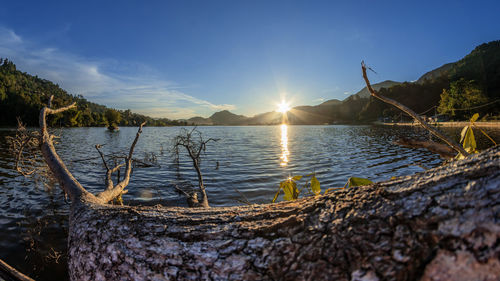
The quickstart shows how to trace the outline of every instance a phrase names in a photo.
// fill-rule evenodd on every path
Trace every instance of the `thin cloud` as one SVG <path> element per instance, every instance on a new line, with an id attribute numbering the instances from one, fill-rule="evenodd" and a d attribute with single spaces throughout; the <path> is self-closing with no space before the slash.
<path id="1" fill-rule="evenodd" d="M 0 27 L 0 40 L 7 43 L 14 44 L 21 43 L 23 39 L 12 30 L 2 27 Z"/>
<path id="2" fill-rule="evenodd" d="M 11 60 L 22 70 L 57 83 L 71 94 L 81 95 L 94 102 L 121 109 L 127 109 L 154 117 L 185 118 L 197 115 L 207 116 L 216 111 L 237 109 L 233 104 L 215 104 L 179 91 L 182 87 L 172 82 L 155 79 L 154 76 L 142 77 L 135 76 L 129 69 L 148 67 L 139 65 L 132 67 L 128 65 L 122 65 L 112 60 L 90 60 L 64 51 L 54 47 L 40 46 L 36 43 L 23 38 L 10 29 L 0 26 L 0 57 L 5 57 Z M 121 70 L 121 74 L 107 69 Z"/>

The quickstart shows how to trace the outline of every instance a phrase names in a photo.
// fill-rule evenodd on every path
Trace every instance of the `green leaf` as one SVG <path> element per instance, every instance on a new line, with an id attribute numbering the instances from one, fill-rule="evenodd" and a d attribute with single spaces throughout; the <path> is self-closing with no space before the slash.
<path id="1" fill-rule="evenodd" d="M 471 117 L 470 122 L 474 123 L 472 122 L 474 122 L 479 118 L 479 114 L 477 113 L 476 113 Z"/>
<path id="2" fill-rule="evenodd" d="M 463 141 L 462 145 L 465 150 L 470 153 L 475 153 L 476 151 L 476 143 L 472 128 L 470 126 L 466 126 L 469 128 L 466 131 Z"/>
<path id="3" fill-rule="evenodd" d="M 282 182 L 282 188 L 284 191 L 284 200 L 288 201 L 297 199 L 298 195 L 298 191 L 296 185 L 296 183 L 290 180 L 286 180 L 288 181 Z"/>
<path id="4" fill-rule="evenodd" d="M 317 179 L 315 175 L 313 175 L 311 179 L 311 189 L 315 195 L 319 195 L 321 191 L 320 183 Z"/>
<path id="5" fill-rule="evenodd" d="M 350 177 L 348 181 L 349 184 L 348 187 L 352 187 L 363 186 L 368 185 L 373 183 L 371 180 L 363 178 L 354 177 Z"/>
<path id="6" fill-rule="evenodd" d="M 292 181 L 298 181 L 299 180 L 304 176 L 298 175 L 291 178 Z"/>
<path id="7" fill-rule="evenodd" d="M 462 131 L 461 134 L 461 138 L 460 142 L 462 145 L 465 151 L 471 154 L 479 152 L 476 149 L 477 146 L 476 143 L 472 128 L 471 126 L 465 126 Z M 459 159 L 463 159 L 466 157 L 460 153 L 454 158 Z"/>
<path id="8" fill-rule="evenodd" d="M 467 132 L 470 127 L 471 126 L 466 126 L 462 129 L 461 134 L 460 143 L 463 143 L 465 136 Z"/>

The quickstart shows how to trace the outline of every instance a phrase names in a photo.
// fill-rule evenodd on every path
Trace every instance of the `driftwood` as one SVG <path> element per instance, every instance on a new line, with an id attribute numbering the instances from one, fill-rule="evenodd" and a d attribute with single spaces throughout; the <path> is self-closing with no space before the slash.
<path id="1" fill-rule="evenodd" d="M 456 154 L 455 150 L 448 146 L 443 144 L 428 140 L 416 140 L 405 138 L 400 138 L 393 143 L 413 148 L 424 148 L 434 153 L 439 154 L 442 158 L 446 159 L 450 159 L 455 158 Z"/>
<path id="2" fill-rule="evenodd" d="M 107 176 L 105 191 L 94 196 L 78 183 L 57 154 L 47 131 L 45 119 L 47 113 L 61 111 L 44 107 L 40 115 L 41 135 L 41 148 L 46 162 L 71 200 L 68 247 L 69 272 L 71 280 L 207 280 L 275 280 L 380 280 L 496 280 L 500 279 L 500 223 L 500 147 L 495 147 L 485 152 L 422 173 L 364 187 L 337 190 L 321 196 L 274 204 L 219 208 L 137 207 L 109 205 L 112 197 L 120 195 L 129 179 L 114 185 Z M 126 171 L 130 169 L 133 149 L 140 135 L 140 128 L 127 156 Z"/>

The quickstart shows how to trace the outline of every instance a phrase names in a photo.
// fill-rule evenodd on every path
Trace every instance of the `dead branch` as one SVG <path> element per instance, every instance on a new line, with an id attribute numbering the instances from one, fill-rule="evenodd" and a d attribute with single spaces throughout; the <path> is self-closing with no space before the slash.
<path id="1" fill-rule="evenodd" d="M 198 197 L 198 195 L 196 192 L 192 191 L 189 193 L 180 188 L 176 185 L 174 185 L 174 187 L 178 192 L 186 197 L 187 201 L 189 207 L 206 207 L 199 201 Z"/>
<path id="2" fill-rule="evenodd" d="M 455 157 L 455 150 L 443 144 L 432 141 L 426 140 L 428 141 L 414 140 L 413 140 L 405 138 L 401 138 L 393 142 L 396 144 L 414 148 L 424 148 L 434 153 L 438 154 L 445 159 L 451 159 Z"/>
<path id="3" fill-rule="evenodd" d="M 208 198 L 206 194 L 203 178 L 200 167 L 201 161 L 201 153 L 206 151 L 206 147 L 208 143 L 212 141 L 215 142 L 219 140 L 217 139 L 211 138 L 204 140 L 201 133 L 194 127 L 191 131 L 183 130 L 179 135 L 174 138 L 174 151 L 177 153 L 176 158 L 178 162 L 179 147 L 183 147 L 187 150 L 188 154 L 192 161 L 194 169 L 195 169 L 198 177 L 198 182 L 199 190 L 202 196 L 202 199 L 200 203 L 202 207 L 209 207 Z M 191 200 L 195 200 L 192 198 L 188 197 L 188 201 Z M 197 137 L 193 135 L 196 133 Z"/>
<path id="4" fill-rule="evenodd" d="M 411 109 L 392 99 L 383 96 L 378 93 L 372 88 L 366 73 L 367 68 L 364 62 L 361 63 L 362 69 L 363 77 L 366 83 L 368 89 L 371 95 L 384 102 L 392 105 L 396 107 L 409 115 L 420 123 L 420 125 L 429 131 L 437 137 L 442 140 L 450 146 L 459 153 L 460 153 L 466 157 L 470 155 L 464 150 L 462 146 L 461 146 L 441 132 L 437 129 L 430 125 Z"/>
<path id="5" fill-rule="evenodd" d="M 51 96 L 48 103 L 48 106 L 43 108 L 40 112 L 39 120 L 40 132 L 40 140 L 39 138 L 41 152 L 51 172 L 58 181 L 60 186 L 67 195 L 69 196 L 73 203 L 80 200 L 91 201 L 96 201 L 96 198 L 82 187 L 80 183 L 78 182 L 67 168 L 57 153 L 53 144 L 53 135 L 49 134 L 46 121 L 47 115 L 56 114 L 75 107 L 76 103 L 57 109 L 50 108 L 54 96 Z"/>
<path id="6" fill-rule="evenodd" d="M 0 279 L 3 280 L 10 280 L 29 281 L 34 281 L 34 280 L 20 272 L 2 260 L 0 258 Z"/>
<path id="7" fill-rule="evenodd" d="M 112 185 L 107 185 L 108 188 L 104 191 L 95 196 L 99 199 L 104 203 L 106 203 L 121 195 L 124 191 L 124 188 L 128 185 L 132 169 L 133 158 L 132 158 L 135 147 L 142 132 L 142 129 L 146 122 L 143 122 L 140 126 L 136 134 L 134 141 L 130 147 L 128 155 L 125 160 L 125 173 L 123 178 L 117 185 L 113 186 L 113 183 L 111 179 L 111 174 L 120 169 L 120 164 L 112 169 L 108 168 L 106 177 L 106 181 Z M 108 179 L 108 174 L 109 176 L 109 182 Z"/>
<path id="8" fill-rule="evenodd" d="M 120 171 L 118 170 L 126 164 L 124 163 L 117 165 L 113 168 L 109 168 L 109 167 L 106 160 L 105 159 L 104 155 L 100 149 L 103 146 L 99 144 L 98 144 L 94 146 L 100 155 L 103 163 L 106 170 L 106 176 L 105 181 L 106 189 L 112 189 L 114 186 L 114 184 L 112 180 L 112 174 L 115 172 Z M 119 175 L 118 177 L 118 182 L 119 180 Z"/>
<path id="9" fill-rule="evenodd" d="M 18 125 L 15 137 L 6 137 L 9 144 L 9 152 L 13 155 L 15 160 L 14 167 L 17 172 L 26 177 L 40 172 L 45 166 L 41 162 L 39 150 L 39 135 L 37 131 L 32 132 L 28 131 L 20 119 L 18 119 Z"/>
<path id="10" fill-rule="evenodd" d="M 56 114 L 75 107 L 76 103 L 57 109 L 51 108 L 53 96 L 51 96 L 46 107 L 42 108 L 39 117 L 40 134 L 28 133 L 24 126 L 20 123 L 16 137 L 12 139 L 12 149 L 15 153 L 16 163 L 16 170 L 27 177 L 30 174 L 38 175 L 40 171 L 34 170 L 26 170 L 22 168 L 26 163 L 31 164 L 32 167 L 36 167 L 36 158 L 32 156 L 25 160 L 23 155 L 27 149 L 36 156 L 37 147 L 39 148 L 47 166 L 53 176 L 58 182 L 65 195 L 69 195 L 72 202 L 91 202 L 101 204 L 105 204 L 127 192 L 122 190 L 128 185 L 131 173 L 133 160 L 132 156 L 143 126 L 145 123 L 141 124 L 135 138 L 125 159 L 126 163 L 110 168 L 106 162 L 103 154 L 100 150 L 100 145 L 96 146 L 106 169 L 105 190 L 96 196 L 86 190 L 76 179 L 68 169 L 57 153 L 54 146 L 53 140 L 55 136 L 49 133 L 46 119 L 48 115 Z M 122 181 L 118 179 L 119 183 L 115 186 L 110 175 L 119 171 L 125 164 L 125 175 Z"/>
<path id="11" fill-rule="evenodd" d="M 248 205 L 252 205 L 252 204 L 244 194 L 237 189 L 235 187 L 234 190 L 242 197 L 240 198 L 236 198 L 236 202 L 237 201 L 244 204 Z"/>

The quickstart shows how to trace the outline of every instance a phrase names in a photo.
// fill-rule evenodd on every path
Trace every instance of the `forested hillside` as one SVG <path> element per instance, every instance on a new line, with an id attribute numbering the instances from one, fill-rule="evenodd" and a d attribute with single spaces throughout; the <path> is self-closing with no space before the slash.
<path id="1" fill-rule="evenodd" d="M 40 110 L 47 102 L 49 97 L 53 94 L 54 98 L 53 105 L 57 107 L 75 102 L 77 103 L 77 108 L 68 111 L 64 113 L 54 115 L 49 121 L 51 126 L 70 126 L 72 127 L 105 126 L 112 121 L 108 117 L 113 116 L 115 122 L 122 126 L 135 126 L 145 121 L 151 126 L 183 125 L 186 123 L 173 120 L 166 119 L 155 119 L 142 115 L 133 113 L 129 110 L 121 111 L 108 108 L 105 106 L 87 101 L 83 96 L 76 96 L 69 94 L 58 85 L 44 79 L 20 71 L 16 69 L 16 65 L 11 61 L 7 59 L 0 59 L 0 126 L 16 126 L 18 117 L 29 126 L 34 126 L 38 124 L 38 115 Z"/>
<path id="2" fill-rule="evenodd" d="M 447 64 L 425 74 L 415 83 L 405 83 L 380 90 L 380 94 L 394 99 L 404 104 L 419 113 L 425 113 L 429 116 L 435 113 L 446 114 L 451 120 L 467 120 L 474 112 L 481 112 L 481 116 L 490 119 L 498 119 L 500 112 L 500 41 L 493 41 L 476 47 L 473 51 L 458 62 Z M 392 107 L 370 96 L 369 102 L 363 108 L 359 114 L 359 121 L 373 121 L 380 117 L 395 118 L 401 113 Z"/>

